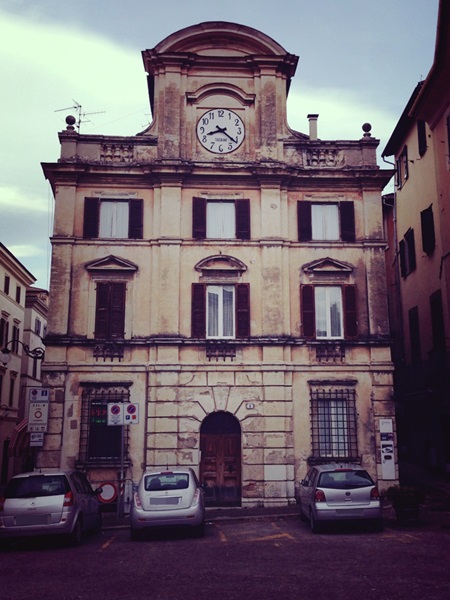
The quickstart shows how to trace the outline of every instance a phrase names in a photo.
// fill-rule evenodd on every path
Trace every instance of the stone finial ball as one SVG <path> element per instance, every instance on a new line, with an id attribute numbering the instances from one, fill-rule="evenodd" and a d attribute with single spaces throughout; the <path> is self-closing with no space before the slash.
<path id="1" fill-rule="evenodd" d="M 365 133 L 369 133 L 371 131 L 372 127 L 370 123 L 365 123 L 362 125 L 362 129 Z"/>
<path id="2" fill-rule="evenodd" d="M 70 126 L 73 126 L 76 122 L 76 120 L 74 116 L 70 115 L 68 115 L 65 120 L 66 124 Z"/>

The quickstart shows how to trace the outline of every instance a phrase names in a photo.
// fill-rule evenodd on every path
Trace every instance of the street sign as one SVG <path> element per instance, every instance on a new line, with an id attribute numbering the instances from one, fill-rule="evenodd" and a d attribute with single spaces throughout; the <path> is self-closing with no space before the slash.
<path id="1" fill-rule="evenodd" d="M 49 389 L 47 388 L 37 387 L 39 388 L 30 388 L 29 391 L 29 402 L 48 402 L 49 400 Z"/>
<path id="2" fill-rule="evenodd" d="M 124 416 L 123 403 L 118 402 L 118 403 L 108 403 L 107 424 L 110 426 L 119 426 L 124 424 Z"/>
<path id="3" fill-rule="evenodd" d="M 44 433 L 30 433 L 30 447 L 42 447 L 44 444 Z"/>
<path id="4" fill-rule="evenodd" d="M 136 403 L 126 403 L 125 405 L 124 403 L 125 413 L 125 424 L 135 424 L 139 423 L 139 405 Z"/>
<path id="5" fill-rule="evenodd" d="M 49 406 L 49 402 L 29 402 L 28 427 L 28 432 L 34 432 L 45 433 L 47 429 Z"/>
<path id="6" fill-rule="evenodd" d="M 125 403 L 117 402 L 117 403 L 108 403 L 107 424 L 113 426 L 135 424 L 139 423 L 139 405 L 136 403 Z"/>

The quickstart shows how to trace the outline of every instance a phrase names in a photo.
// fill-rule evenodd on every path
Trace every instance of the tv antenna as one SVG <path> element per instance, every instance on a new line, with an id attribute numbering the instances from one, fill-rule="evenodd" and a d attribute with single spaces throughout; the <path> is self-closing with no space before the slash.
<path id="1" fill-rule="evenodd" d="M 82 105 L 73 99 L 74 104 L 73 106 L 57 109 L 53 112 L 60 112 L 70 110 L 75 110 L 77 114 L 76 125 L 77 131 L 79 134 L 82 123 L 91 122 L 90 119 L 86 119 L 87 116 L 97 114 L 101 114 L 107 111 L 83 112 L 82 109 Z"/>

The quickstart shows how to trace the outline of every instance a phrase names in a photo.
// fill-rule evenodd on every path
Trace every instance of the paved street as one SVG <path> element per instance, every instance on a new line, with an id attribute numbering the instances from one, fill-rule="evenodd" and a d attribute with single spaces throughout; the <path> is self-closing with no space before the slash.
<path id="1" fill-rule="evenodd" d="M 10 600 L 39 598 L 63 600 L 149 598 L 160 600 L 186 600 L 213 598 L 264 600 L 275 598 L 285 600 L 326 599 L 447 600 L 450 596 L 450 582 L 448 574 L 448 558 L 450 551 L 450 528 L 433 522 L 401 527 L 390 521 L 381 534 L 358 528 L 340 528 L 315 536 L 297 516 L 234 520 L 215 520 L 208 523 L 204 539 L 192 539 L 188 535 L 164 532 L 140 542 L 130 542 L 128 529 L 121 528 L 104 530 L 101 535 L 86 539 L 80 547 L 68 548 L 54 541 L 21 543 L 0 555 L 0 581 L 1 597 Z"/>

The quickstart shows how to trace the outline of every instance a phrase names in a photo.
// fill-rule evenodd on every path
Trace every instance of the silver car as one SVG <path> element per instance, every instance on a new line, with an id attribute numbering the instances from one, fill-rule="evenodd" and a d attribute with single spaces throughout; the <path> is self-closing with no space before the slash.
<path id="1" fill-rule="evenodd" d="M 98 495 L 102 490 L 93 490 L 85 475 L 78 471 L 41 470 L 17 475 L 9 481 L 0 500 L 0 542 L 16 538 L 47 535 L 63 535 L 72 544 L 79 544 L 83 533 L 89 530 L 101 530 L 101 516 Z"/>
<path id="2" fill-rule="evenodd" d="M 378 531 L 382 529 L 382 512 L 380 494 L 374 482 L 366 470 L 359 465 L 353 464 L 329 464 L 312 467 L 302 481 L 297 498 L 302 516 L 309 520 L 312 532 L 317 532 L 325 522 L 362 520 L 372 523 Z"/>
<path id="3" fill-rule="evenodd" d="M 203 488 L 200 484 L 194 471 L 190 468 L 145 472 L 140 480 L 137 490 L 134 495 L 131 507 L 131 540 L 137 540 L 144 531 L 156 527 L 188 527 L 198 536 L 204 536 L 205 516 L 205 508 Z"/>

